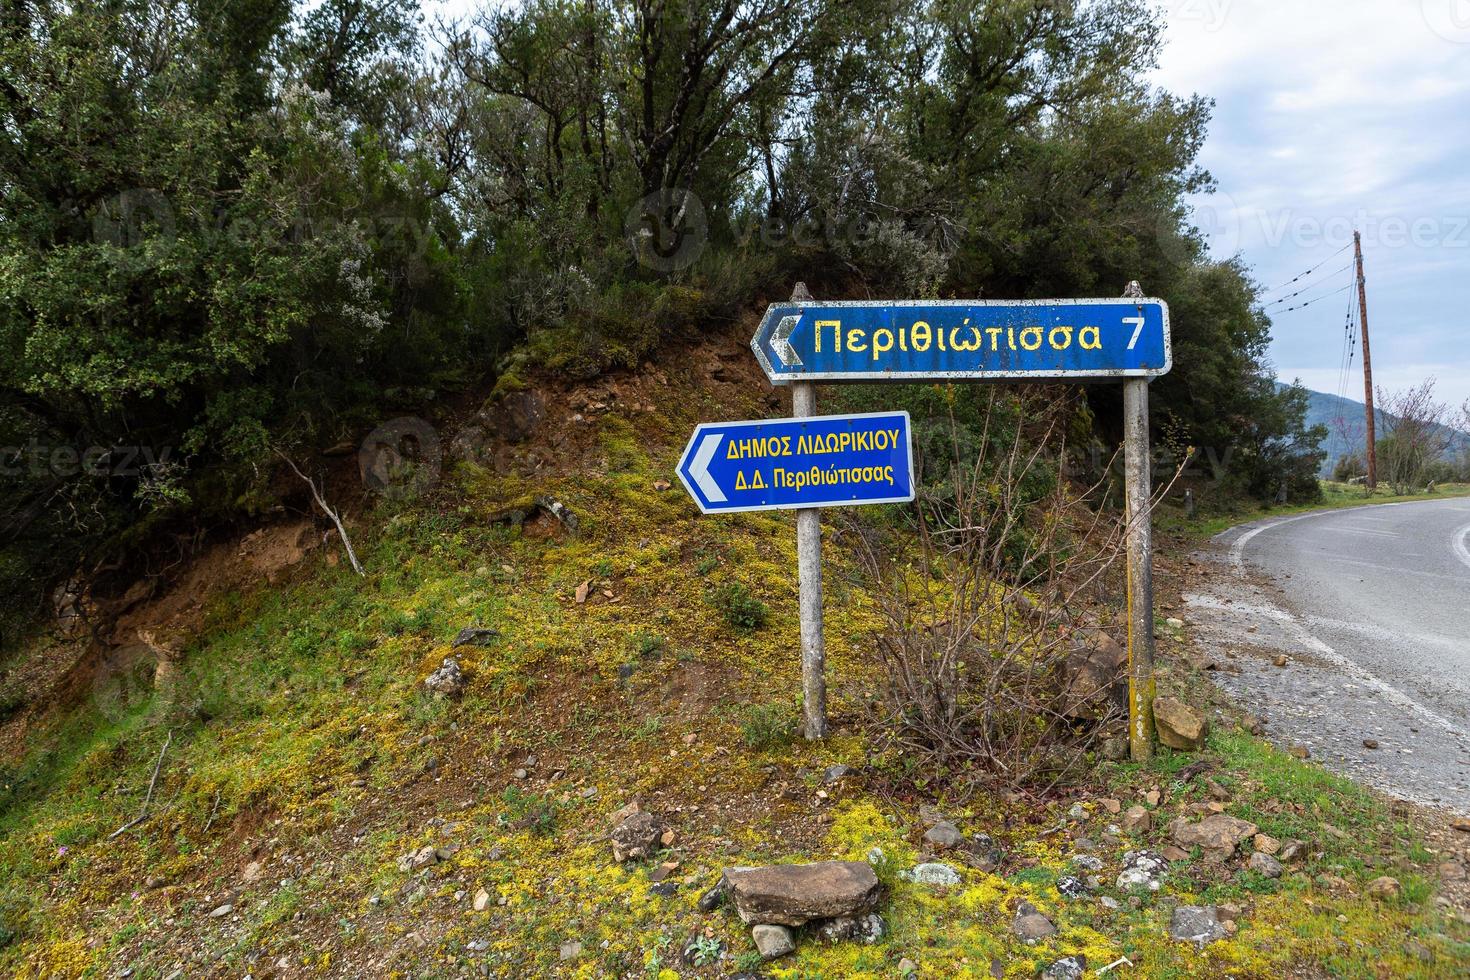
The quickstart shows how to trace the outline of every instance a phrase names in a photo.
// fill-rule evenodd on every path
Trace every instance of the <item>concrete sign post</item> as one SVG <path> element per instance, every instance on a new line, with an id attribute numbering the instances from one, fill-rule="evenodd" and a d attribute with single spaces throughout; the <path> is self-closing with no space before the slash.
<path id="1" fill-rule="evenodd" d="M 1153 755 L 1153 662 L 1148 381 L 1172 368 L 1169 312 L 1165 302 L 1144 297 L 1135 282 L 1123 298 L 999 301 L 818 302 L 798 283 L 790 301 L 770 306 L 750 345 L 772 384 L 792 384 L 793 418 L 764 425 L 839 423 L 854 427 L 859 419 L 895 418 L 883 415 L 815 418 L 815 382 L 1073 381 L 1124 382 L 1127 543 L 1127 601 L 1131 755 L 1137 761 Z M 822 499 L 821 493 L 777 498 L 768 487 L 753 492 L 745 476 L 745 489 L 724 490 L 719 473 L 728 473 L 728 461 L 719 464 L 720 428 L 748 429 L 757 423 L 733 423 L 726 426 L 700 426 L 686 451 L 679 475 L 704 511 L 796 507 L 806 737 L 813 740 L 826 734 L 819 506 L 913 499 L 912 471 L 905 485 L 891 484 L 888 498 L 880 485 L 854 493 L 844 474 L 821 490 L 834 492 L 836 499 Z M 834 467 L 847 475 L 855 468 L 871 476 L 872 464 L 853 460 Z M 814 479 L 826 480 L 821 465 L 808 468 Z M 903 414 L 903 447 L 908 452 L 908 418 Z M 888 471 L 901 472 L 904 464 L 896 460 Z"/>

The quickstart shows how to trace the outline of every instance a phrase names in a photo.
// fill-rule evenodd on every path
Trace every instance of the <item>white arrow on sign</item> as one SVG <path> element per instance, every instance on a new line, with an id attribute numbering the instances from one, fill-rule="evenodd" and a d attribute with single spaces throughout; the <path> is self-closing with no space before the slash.
<path id="1" fill-rule="evenodd" d="M 690 466 L 690 475 L 711 503 L 722 503 L 727 501 L 727 497 L 709 473 L 709 465 L 724 435 L 720 433 L 712 433 L 705 436 Z"/>
<path id="2" fill-rule="evenodd" d="M 800 320 L 799 316 L 789 315 L 782 318 L 772 332 L 771 347 L 784 366 L 789 367 L 801 366 L 803 363 L 789 339 Z"/>

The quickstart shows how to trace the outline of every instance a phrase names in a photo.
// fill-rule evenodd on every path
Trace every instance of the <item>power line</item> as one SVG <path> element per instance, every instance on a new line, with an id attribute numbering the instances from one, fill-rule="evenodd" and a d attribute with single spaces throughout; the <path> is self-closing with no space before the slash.
<path id="1" fill-rule="evenodd" d="M 1261 291 L 1264 293 L 1271 293 L 1287 287 L 1312 274 L 1337 256 L 1352 246 L 1348 243 L 1313 267 L 1285 282 Z"/>
<path id="2" fill-rule="evenodd" d="M 1354 284 L 1350 283 L 1333 291 L 1286 308 L 1277 310 L 1269 311 L 1274 315 L 1291 311 L 1304 309 L 1326 299 L 1352 289 Z"/>
<path id="3" fill-rule="evenodd" d="M 1324 283 L 1320 281 L 1309 285 L 1306 285 L 1294 292 L 1285 295 L 1277 299 L 1269 301 L 1266 305 L 1268 306 L 1280 304 L 1311 291 Z M 1354 264 L 1349 264 L 1323 277 L 1323 279 L 1328 280 L 1352 269 Z"/>

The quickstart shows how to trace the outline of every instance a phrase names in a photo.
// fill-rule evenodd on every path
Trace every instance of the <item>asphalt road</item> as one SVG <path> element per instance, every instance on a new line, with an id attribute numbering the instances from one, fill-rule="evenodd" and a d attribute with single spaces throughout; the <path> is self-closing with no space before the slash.
<path id="1" fill-rule="evenodd" d="M 1288 605 L 1324 643 L 1401 691 L 1470 728 L 1470 542 L 1470 498 L 1356 508 L 1290 518 L 1245 529 L 1231 540 L 1231 555 L 1287 588 Z"/>
<path id="2" fill-rule="evenodd" d="M 1238 697 L 1261 706 L 1278 741 L 1305 745 L 1324 763 L 1404 797 L 1470 812 L 1470 497 L 1309 513 L 1257 522 L 1221 534 L 1212 558 L 1218 573 L 1188 599 L 1205 644 L 1228 663 L 1217 680 Z M 1283 651 L 1290 658 L 1284 667 L 1274 661 Z"/>

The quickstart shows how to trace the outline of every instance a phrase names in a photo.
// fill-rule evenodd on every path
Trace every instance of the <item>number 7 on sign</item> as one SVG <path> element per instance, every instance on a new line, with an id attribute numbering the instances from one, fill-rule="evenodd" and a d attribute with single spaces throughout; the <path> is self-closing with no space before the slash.
<path id="1" fill-rule="evenodd" d="M 1130 324 L 1134 325 L 1134 329 L 1127 347 L 1128 350 L 1134 350 L 1145 324 L 1145 317 L 1126 317 L 1121 319 L 1124 324 Z"/>

